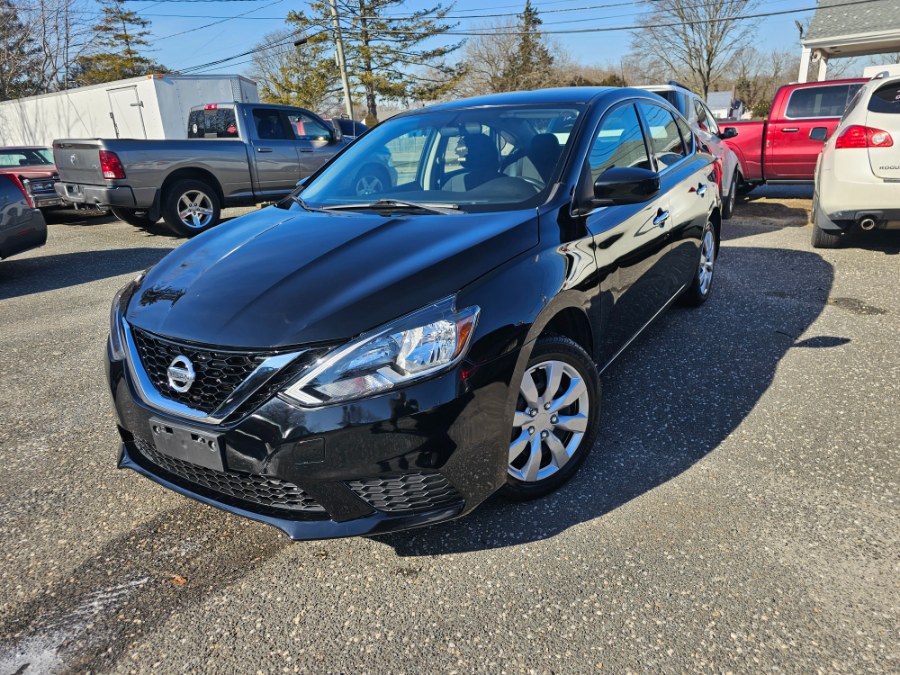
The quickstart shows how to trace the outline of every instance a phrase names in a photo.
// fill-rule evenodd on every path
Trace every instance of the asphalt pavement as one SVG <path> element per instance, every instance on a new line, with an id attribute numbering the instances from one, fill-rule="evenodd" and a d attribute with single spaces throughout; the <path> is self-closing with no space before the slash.
<path id="1" fill-rule="evenodd" d="M 604 376 L 599 441 L 577 477 L 553 496 L 527 504 L 491 500 L 465 519 L 421 530 L 370 538 L 292 544 L 280 531 L 193 502 L 130 472 L 116 470 L 117 437 L 101 364 L 110 300 L 117 288 L 179 243 L 161 230 L 149 232 L 109 219 L 60 218 L 50 228 L 48 245 L 0 264 L 0 675 L 57 672 L 329 672 L 416 673 L 425 672 L 737 672 L 848 673 L 900 671 L 900 578 L 897 493 L 900 465 L 900 233 L 875 233 L 835 251 L 812 251 L 806 215 L 810 200 L 776 191 L 755 194 L 726 225 L 713 296 L 700 310 L 676 308 L 666 313 Z"/>

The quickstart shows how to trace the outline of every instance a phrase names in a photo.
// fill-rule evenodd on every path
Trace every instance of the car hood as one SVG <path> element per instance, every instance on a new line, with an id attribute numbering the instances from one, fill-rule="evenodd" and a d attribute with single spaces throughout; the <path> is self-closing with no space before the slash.
<path id="1" fill-rule="evenodd" d="M 449 295 L 538 242 L 537 211 L 449 215 L 397 213 L 385 215 L 370 211 L 336 212 L 296 212 L 270 207 L 224 224 L 181 245 L 151 269 L 129 301 L 125 318 L 134 326 L 163 336 L 197 343 L 240 348 L 277 348 L 349 338 Z"/>

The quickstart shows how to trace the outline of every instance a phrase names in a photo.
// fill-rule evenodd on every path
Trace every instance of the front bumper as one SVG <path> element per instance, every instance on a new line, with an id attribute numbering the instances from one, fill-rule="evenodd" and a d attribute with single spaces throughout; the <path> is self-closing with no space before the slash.
<path id="1" fill-rule="evenodd" d="M 128 208 L 133 208 L 137 206 L 134 193 L 129 186 L 111 187 L 60 182 L 56 183 L 55 188 L 57 195 L 65 202 L 69 203 Z"/>
<path id="2" fill-rule="evenodd" d="M 118 467 L 131 469 L 175 491 L 227 511 L 278 527 L 293 539 L 318 539 L 380 533 L 425 525 L 454 518 L 470 511 L 505 483 L 509 426 L 504 413 L 517 354 L 512 353 L 476 369 L 463 365 L 443 375 L 382 396 L 309 410 L 274 396 L 256 408 L 218 426 L 202 425 L 154 408 L 138 396 L 124 361 L 111 360 L 108 350 L 107 371 L 122 440 Z M 151 426 L 161 420 L 221 435 L 224 473 L 160 454 L 154 446 Z"/>

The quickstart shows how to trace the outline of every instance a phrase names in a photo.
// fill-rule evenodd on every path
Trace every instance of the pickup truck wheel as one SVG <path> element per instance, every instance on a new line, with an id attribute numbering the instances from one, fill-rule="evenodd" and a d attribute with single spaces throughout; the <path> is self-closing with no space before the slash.
<path id="1" fill-rule="evenodd" d="M 162 212 L 166 224 L 177 236 L 191 237 L 216 225 L 220 216 L 220 206 L 217 194 L 206 182 L 193 179 L 179 180 L 169 187 L 164 194 Z"/>
<path id="2" fill-rule="evenodd" d="M 729 190 L 723 201 L 722 216 L 723 220 L 731 219 L 736 202 L 737 192 L 739 181 L 738 174 L 736 171 L 731 179 Z"/>
<path id="3" fill-rule="evenodd" d="M 353 188 L 356 196 L 366 196 L 379 194 L 385 191 L 386 188 L 390 187 L 390 178 L 387 171 L 383 168 L 378 166 L 365 166 L 359 172 L 354 180 Z"/>
<path id="4" fill-rule="evenodd" d="M 110 207 L 113 216 L 119 220 L 136 227 L 148 227 L 154 223 L 148 216 L 146 211 L 139 211 L 114 207 Z"/>

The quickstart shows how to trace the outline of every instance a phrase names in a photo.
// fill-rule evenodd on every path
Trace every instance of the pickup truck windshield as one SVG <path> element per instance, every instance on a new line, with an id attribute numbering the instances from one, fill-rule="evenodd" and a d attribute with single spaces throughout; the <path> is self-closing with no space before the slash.
<path id="1" fill-rule="evenodd" d="M 390 203 L 429 205 L 472 212 L 534 207 L 542 202 L 551 185 L 557 181 L 581 108 L 577 106 L 556 107 L 536 106 L 500 106 L 468 110 L 436 111 L 399 117 L 374 128 L 352 145 L 313 181 L 301 190 L 304 203 L 313 208 L 336 208 L 389 208 Z"/>

